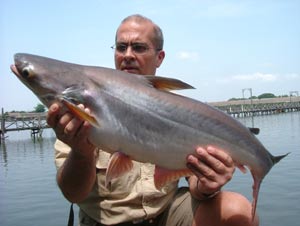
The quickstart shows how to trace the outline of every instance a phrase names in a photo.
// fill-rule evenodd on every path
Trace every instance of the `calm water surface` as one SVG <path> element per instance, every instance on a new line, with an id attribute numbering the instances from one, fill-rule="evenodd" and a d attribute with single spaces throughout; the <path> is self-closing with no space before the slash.
<path id="1" fill-rule="evenodd" d="M 7 134 L 9 136 L 0 147 L 0 226 L 37 225 L 49 226 L 58 225 L 67 225 L 67 220 L 69 208 L 69 203 L 64 199 L 57 186 L 55 180 L 56 169 L 54 163 L 54 157 L 53 144 L 55 140 L 54 133 L 49 129 L 44 131 L 43 140 L 34 143 L 31 139 L 29 132 L 15 132 Z M 293 226 L 298 225 L 300 210 L 300 119 L 300 112 L 275 115 L 240 119 L 245 125 L 259 127 L 261 131 L 258 137 L 272 154 L 277 155 L 291 152 L 291 154 L 274 167 L 264 180 L 261 187 L 258 204 L 258 210 L 262 226 L 272 226 L 276 225 Z M 225 188 L 236 191 L 241 193 L 252 200 L 252 179 L 250 173 L 245 175 L 236 170 L 234 178 Z"/>

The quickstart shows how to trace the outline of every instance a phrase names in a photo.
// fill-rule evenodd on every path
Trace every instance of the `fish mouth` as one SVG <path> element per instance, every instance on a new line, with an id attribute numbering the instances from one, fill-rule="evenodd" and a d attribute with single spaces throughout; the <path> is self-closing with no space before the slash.
<path id="1" fill-rule="evenodd" d="M 55 101 L 59 99 L 59 98 L 56 93 L 52 91 L 52 89 L 49 90 L 45 89 L 39 89 L 37 86 L 36 90 L 38 91 L 32 91 L 37 94 L 35 95 L 39 94 L 38 95 L 40 99 L 45 105 L 49 107 L 51 105 L 48 103 L 52 103 Z M 27 82 L 24 82 L 24 79 L 22 75 L 19 71 L 17 66 L 14 64 L 13 63 L 10 67 L 11 71 L 28 87 L 31 89 L 32 89 L 30 85 L 29 86 Z"/>
<path id="2" fill-rule="evenodd" d="M 11 70 L 16 76 L 21 77 L 21 75 L 18 70 L 16 66 L 17 65 L 12 64 L 10 67 Z"/>

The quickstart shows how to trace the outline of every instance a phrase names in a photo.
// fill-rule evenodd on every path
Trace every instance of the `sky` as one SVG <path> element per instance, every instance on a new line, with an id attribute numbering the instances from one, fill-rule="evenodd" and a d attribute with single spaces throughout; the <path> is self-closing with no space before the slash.
<path id="1" fill-rule="evenodd" d="M 263 93 L 272 93 L 276 95 L 288 95 L 293 91 L 300 91 L 300 1 L 296 0 L 192 0 L 188 1 L 184 0 L 87 0 L 83 1 L 65 0 L 0 0 L 0 107 L 6 111 L 19 110 L 32 111 L 40 102 L 33 93 L 20 82 L 10 70 L 10 66 L 13 62 L 13 55 L 19 52 L 35 54 L 73 63 L 114 68 L 113 51 L 110 47 L 114 44 L 115 32 L 122 19 L 132 14 L 141 14 L 151 19 L 162 28 L 164 34 L 166 58 L 158 70 L 156 75 L 176 78 L 184 81 L 194 86 L 195 90 L 182 91 L 181 94 L 205 102 L 223 101 L 232 98 L 241 98 L 244 90 L 252 89 L 252 95 L 257 96 Z M 250 96 L 250 92 L 244 92 L 246 98 Z"/>

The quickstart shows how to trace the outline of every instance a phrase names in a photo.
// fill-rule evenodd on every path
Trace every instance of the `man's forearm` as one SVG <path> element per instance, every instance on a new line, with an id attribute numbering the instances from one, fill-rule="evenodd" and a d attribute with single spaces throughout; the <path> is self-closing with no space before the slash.
<path id="1" fill-rule="evenodd" d="M 76 203 L 80 202 L 86 198 L 90 192 L 95 182 L 96 177 L 95 158 L 93 151 L 88 156 L 84 156 L 75 151 L 71 151 L 68 156 L 63 165 L 59 169 L 57 173 L 57 183 L 65 197 L 71 202 Z"/>

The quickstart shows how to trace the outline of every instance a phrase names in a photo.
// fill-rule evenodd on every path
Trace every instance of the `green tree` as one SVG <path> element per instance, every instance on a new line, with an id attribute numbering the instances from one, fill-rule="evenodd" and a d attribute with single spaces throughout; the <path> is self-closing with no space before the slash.
<path id="1" fill-rule="evenodd" d="M 45 112 L 46 109 L 44 105 L 42 104 L 37 104 L 37 106 L 35 108 L 35 112 Z"/>
<path id="2" fill-rule="evenodd" d="M 270 93 L 264 93 L 260 95 L 259 94 L 258 99 L 269 98 L 275 98 L 276 96 L 274 94 Z"/>

